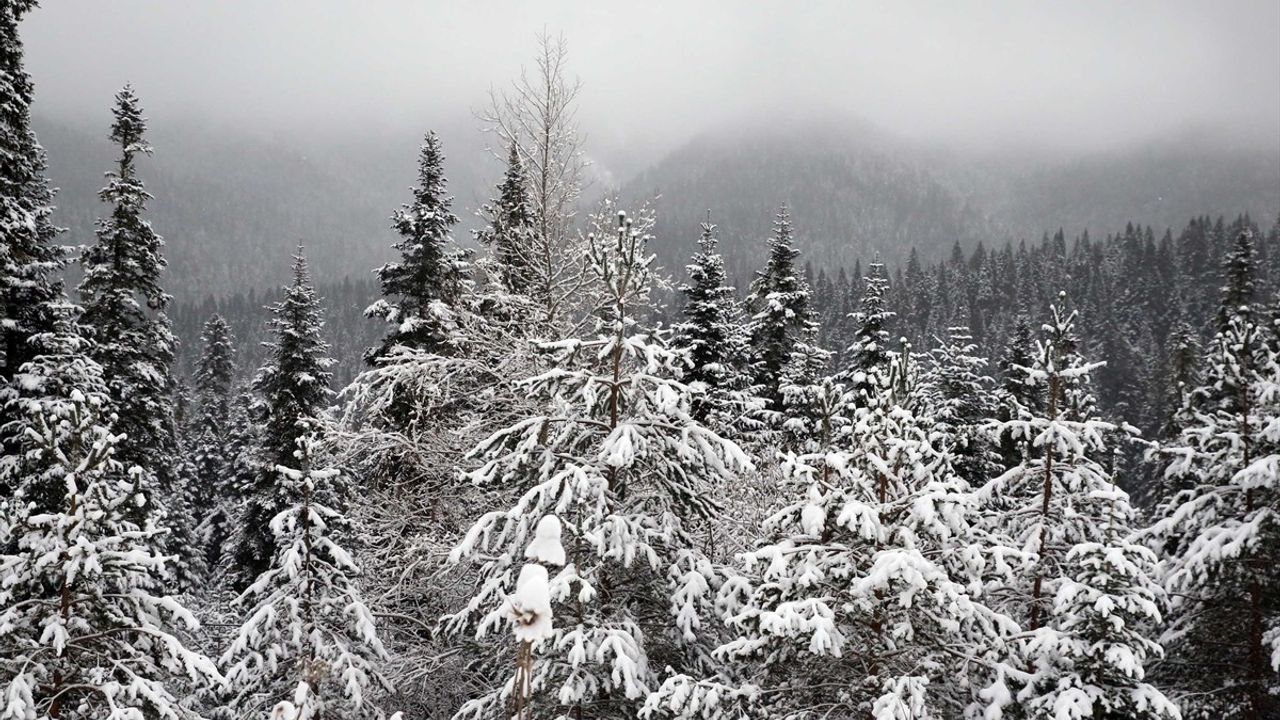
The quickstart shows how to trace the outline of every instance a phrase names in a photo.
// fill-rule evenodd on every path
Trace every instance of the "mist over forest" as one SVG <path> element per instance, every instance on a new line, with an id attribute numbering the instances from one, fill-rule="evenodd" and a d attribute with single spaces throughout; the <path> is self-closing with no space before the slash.
<path id="1" fill-rule="evenodd" d="M 0 0 L 0 720 L 1272 720 L 1280 717 L 1280 43 L 1280 6 L 1271 1 L 1000 2 L 534 3 Z"/>

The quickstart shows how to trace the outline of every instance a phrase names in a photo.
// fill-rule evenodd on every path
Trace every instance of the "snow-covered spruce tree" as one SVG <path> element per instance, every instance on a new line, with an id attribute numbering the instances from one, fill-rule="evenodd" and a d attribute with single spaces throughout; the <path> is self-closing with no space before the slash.
<path id="1" fill-rule="evenodd" d="M 338 469 L 314 467 L 319 447 L 314 438 L 302 437 L 296 459 L 289 466 L 276 465 L 282 496 L 290 498 L 292 504 L 269 521 L 277 549 L 270 565 L 235 602 L 247 610 L 247 618 L 221 659 L 231 690 L 224 713 L 230 718 L 264 718 L 275 714 L 299 720 L 374 719 L 385 717 L 374 696 L 391 691 L 379 668 L 387 656 L 376 632 L 374 618 L 355 587 L 359 569 L 342 542 L 352 534 L 343 509 L 351 496 L 346 479 Z"/>
<path id="2" fill-rule="evenodd" d="M 1156 557 L 1134 541 L 1130 500 L 1096 459 L 1107 455 L 1106 439 L 1116 428 L 1096 417 L 1088 391 L 1088 373 L 1102 363 L 1086 363 L 1076 351 L 1075 312 L 1067 313 L 1060 304 L 1051 307 L 1052 319 L 1037 342 L 1032 366 L 1020 368 L 1029 383 L 1045 388 L 1046 409 L 1042 413 L 1019 407 L 1014 419 L 989 424 L 993 436 L 1007 435 L 1026 444 L 1023 461 L 986 484 L 978 493 L 984 511 L 981 516 L 985 532 L 999 545 L 1023 557 L 1011 573 L 988 584 L 986 594 L 1001 611 L 1020 620 L 1024 631 L 1015 656 L 1022 670 L 1004 669 L 982 695 L 988 717 L 1039 718 L 1178 718 L 1178 708 L 1145 680 L 1146 666 L 1161 657 L 1161 646 L 1143 633 L 1160 621 L 1165 595 L 1155 579 Z"/>
<path id="3" fill-rule="evenodd" d="M 782 386 L 784 372 L 797 345 L 811 338 L 816 331 L 817 325 L 809 306 L 810 294 L 807 284 L 794 265 L 799 252 L 792 244 L 792 230 L 788 208 L 784 204 L 778 211 L 774 224 L 774 234 L 769 243 L 770 251 L 764 270 L 757 272 L 746 302 L 747 311 L 750 315 L 748 330 L 750 346 L 752 380 L 758 392 L 768 403 L 768 409 L 776 412 L 782 409 Z"/>
<path id="4" fill-rule="evenodd" d="M 261 430 L 253 418 L 261 416 L 262 407 L 248 388 L 240 387 L 229 409 L 222 449 L 226 459 L 225 474 L 214 487 L 211 506 L 198 527 L 199 537 L 206 551 L 206 565 L 216 581 L 223 582 L 234 577 L 231 564 L 234 557 L 233 548 L 238 536 L 245 496 L 253 487 L 257 466 L 257 451 Z"/>
<path id="5" fill-rule="evenodd" d="M 67 395 L 20 403 L 27 431 L 22 438 L 22 462 L 25 468 L 16 496 L 3 510 L 0 548 L 0 635 L 0 719 L 17 720 L 48 718 L 95 720 L 135 720 L 143 717 L 198 718 L 183 696 L 189 685 L 217 685 L 223 681 L 213 663 L 185 646 L 181 635 L 196 628 L 196 620 L 176 600 L 153 593 L 167 581 L 166 558 L 159 552 L 160 531 L 148 520 L 145 526 L 134 524 L 132 509 L 146 500 L 140 489 L 143 472 L 135 466 L 126 474 L 114 454 L 120 438 L 101 424 L 107 394 L 95 388 L 89 364 L 81 364 L 88 391 L 72 386 Z M 61 499 L 55 506 L 48 499 L 53 478 L 60 478 Z M 65 347 L 75 355 L 73 342 Z"/>
<path id="6" fill-rule="evenodd" d="M 981 428 L 995 416 L 995 404 L 992 390 L 995 381 L 984 373 L 988 360 L 976 355 L 977 349 L 966 326 L 949 327 L 947 339 L 937 339 L 937 346 L 930 351 L 928 367 L 923 382 L 927 413 L 941 437 L 940 443 L 952 454 L 954 470 L 971 486 L 978 487 L 1001 471 L 998 449 Z"/>
<path id="7" fill-rule="evenodd" d="M 566 564 L 549 582 L 555 624 L 551 638 L 533 643 L 526 705 L 535 717 L 635 718 L 649 693 L 658 689 L 663 672 L 701 674 L 711 667 L 700 618 L 716 585 L 716 574 L 700 548 L 699 534 L 710 531 L 720 491 L 751 464 L 734 444 L 697 423 L 690 415 L 692 391 L 678 380 L 682 355 L 667 348 L 662 334 L 644 331 L 638 320 L 648 302 L 652 281 L 646 231 L 619 213 L 617 231 L 591 235 L 592 269 L 600 296 L 610 298 L 596 309 L 594 338 L 547 342 L 542 347 L 556 358 L 554 368 L 522 383 L 529 394 L 544 403 L 544 411 L 497 432 L 477 446 L 471 456 L 482 464 L 467 476 L 483 487 L 521 492 L 514 507 L 481 516 L 451 556 L 481 560 L 479 592 L 462 610 L 444 619 L 448 630 L 486 636 L 509 618 L 506 599 L 515 588 L 515 563 L 544 517 L 555 516 L 563 527 Z M 464 704 L 458 718 L 506 718 L 514 687 L 509 671 L 502 671 L 485 694 Z"/>
<path id="8" fill-rule="evenodd" d="M 452 198 L 447 194 L 442 145 L 435 132 L 428 132 L 420 149 L 417 185 L 412 189 L 413 199 L 394 213 L 392 227 L 402 238 L 394 245 L 401 255 L 399 260 L 385 265 L 377 270 L 383 296 L 365 311 L 367 316 L 382 319 L 391 326 L 381 345 L 370 350 L 366 358 L 373 365 L 398 346 L 448 353 L 455 325 L 452 307 L 468 282 L 467 253 L 456 247 L 449 233 L 458 220 L 451 210 Z"/>
<path id="9" fill-rule="evenodd" d="M 1034 413 L 1043 412 L 1045 403 L 1043 383 L 1037 383 L 1029 379 L 1024 369 L 1034 366 L 1034 334 L 1029 321 L 1022 315 L 1018 315 L 997 363 L 999 372 L 995 418 L 1002 422 L 1017 419 L 1023 413 Z M 1021 464 L 1027 453 L 1027 437 L 1016 437 L 1010 432 L 1001 432 L 998 437 L 1001 457 L 1005 470 Z"/>
<path id="10" fill-rule="evenodd" d="M 1184 488 L 1163 503 L 1148 534 L 1154 547 L 1163 551 L 1162 576 L 1174 602 L 1167 634 L 1171 660 L 1160 668 L 1161 676 L 1182 692 L 1187 718 L 1237 717 L 1258 720 L 1280 713 L 1280 530 L 1280 361 L 1257 322 L 1250 295 L 1238 290 L 1253 283 L 1238 256 L 1227 259 L 1228 279 L 1220 315 L 1226 323 L 1210 344 L 1203 365 L 1203 384 L 1189 397 L 1179 437 L 1161 449 L 1171 458 L 1166 470 L 1167 486 Z"/>
<path id="11" fill-rule="evenodd" d="M 475 232 L 476 239 L 490 251 L 485 266 L 504 289 L 512 293 L 529 294 L 536 279 L 534 268 L 538 260 L 530 255 L 536 247 L 533 236 L 537 231 L 536 217 L 529 197 L 529 182 L 519 150 L 515 142 L 510 142 L 506 169 L 502 181 L 497 188 L 498 196 L 482 208 L 481 214 L 487 221 L 485 227 Z"/>
<path id="12" fill-rule="evenodd" d="M 84 309 L 83 321 L 93 336 L 93 357 L 103 368 L 116 418 L 112 429 L 123 436 L 117 450 L 122 467 L 140 466 L 146 473 L 144 480 L 158 524 L 169 528 L 165 543 L 179 558 L 175 568 L 180 583 L 190 583 L 199 573 L 198 555 L 185 551 L 194 546 L 194 508 L 189 507 L 188 478 L 181 477 L 173 403 L 175 384 L 171 370 L 176 342 L 165 310 L 171 300 L 159 283 L 164 266 L 163 241 L 144 217 L 149 196 L 137 174 L 136 160 L 152 151 L 145 139 L 146 121 L 133 89 L 127 85 L 116 95 L 110 138 L 120 149 L 119 161 L 98 197 L 111 206 L 111 215 L 97 222 L 97 242 L 84 248 L 80 260 L 84 274 L 78 289 Z"/>
<path id="13" fill-rule="evenodd" d="M 840 370 L 839 377 L 846 385 L 855 404 L 868 404 L 875 400 L 882 390 L 873 380 L 887 378 L 888 358 L 890 353 L 888 325 L 895 314 L 886 307 L 886 296 L 888 289 L 888 280 L 885 276 L 883 264 L 876 262 L 869 265 L 869 275 L 864 278 L 864 287 L 858 310 L 849 316 L 854 328 L 854 339 L 845 353 L 845 366 Z"/>
<path id="14" fill-rule="evenodd" d="M 796 346 L 784 370 L 781 387 L 782 397 L 781 425 L 783 446 L 788 449 L 799 451 L 821 442 L 819 438 L 830 437 L 834 427 L 844 424 L 849 400 L 845 386 L 826 373 L 832 353 L 808 341 Z"/>
<path id="15" fill-rule="evenodd" d="M 228 538 L 224 499 L 235 495 L 234 482 L 230 420 L 233 385 L 235 378 L 235 346 L 230 326 L 222 316 L 215 314 L 204 324 L 202 336 L 204 346 L 195 370 L 195 383 L 198 404 L 197 415 L 188 431 L 194 446 L 191 451 L 195 489 L 194 498 L 199 522 L 197 534 L 205 555 L 207 567 L 214 568 L 220 562 L 224 545 Z"/>
<path id="16" fill-rule="evenodd" d="M 1199 365 L 1201 357 L 1201 344 L 1197 333 L 1189 322 L 1178 322 L 1171 332 L 1165 346 L 1165 360 L 1168 370 L 1165 380 L 1165 387 L 1161 388 L 1163 395 L 1164 424 L 1161 429 L 1161 436 L 1165 439 L 1177 438 L 1187 421 L 1186 412 L 1190 407 L 1188 403 L 1190 395 L 1199 385 Z"/>
<path id="17" fill-rule="evenodd" d="M 5 417 L 10 418 L 0 429 L 7 450 L 0 458 L 0 485 L 11 490 L 0 497 L 0 507 L 7 505 L 16 511 L 36 513 L 54 512 L 61 508 L 65 498 L 64 467 L 49 455 L 30 445 L 31 438 L 38 437 L 46 413 L 68 415 L 70 411 L 69 396 L 77 391 L 95 406 L 106 406 L 109 400 L 101 368 L 89 355 L 89 343 L 80 333 L 77 324 L 80 309 L 66 302 L 49 308 L 54 313 L 52 330 L 34 337 L 42 352 L 25 363 L 14 376 L 14 391 L 6 397 Z M 0 528 L 0 547 L 4 547 L 3 528 Z"/>
<path id="18" fill-rule="evenodd" d="M 274 342 L 269 344 L 270 359 L 257 373 L 252 384 L 256 399 L 253 419 L 259 426 L 256 443 L 241 462 L 247 464 L 247 485 L 241 488 L 243 506 L 231 552 L 231 569 L 236 589 L 244 589 L 267 570 L 277 551 L 270 521 L 296 501 L 281 482 L 275 466 L 292 464 L 298 442 L 308 431 L 308 425 L 327 407 L 332 396 L 329 347 L 322 337 L 322 309 L 312 285 L 303 251 L 300 245 L 293 261 L 293 282 L 285 289 L 283 299 L 271 307 Z"/>
<path id="19" fill-rule="evenodd" d="M 682 312 L 684 320 L 673 327 L 673 346 L 688 350 L 690 363 L 683 377 L 684 383 L 702 388 L 702 393 L 693 403 L 693 417 L 718 429 L 741 428 L 743 417 L 749 410 L 746 394 L 750 381 L 746 374 L 749 354 L 743 316 L 733 287 L 728 285 L 723 259 L 717 250 L 716 226 L 711 223 L 709 218 L 701 225 L 700 248 L 686 268 L 690 281 L 679 288 L 686 298 Z"/>
<path id="20" fill-rule="evenodd" d="M 51 349 L 40 347 L 37 338 L 54 333 L 65 298 L 60 272 L 66 263 L 66 250 L 55 242 L 59 230 L 51 222 L 53 193 L 45 177 L 46 157 L 29 125 L 33 86 L 23 66 L 23 50 L 17 27 L 24 15 L 38 5 L 34 0 L 8 0 L 0 3 L 0 229 L 0 320 L 0 428 L 21 419 L 8 413 L 17 406 L 10 404 L 20 388 L 13 378 L 29 360 Z M 0 496 L 7 496 L 13 489 L 0 479 Z M 2 453 L 9 457 L 16 451 L 6 443 Z"/>
<path id="21" fill-rule="evenodd" d="M 785 498 L 783 506 L 766 521 L 761 545 L 743 555 L 742 573 L 722 585 L 718 605 L 734 639 L 715 651 L 723 667 L 743 669 L 737 683 L 690 678 L 672 679 L 649 705 L 650 717 L 690 718 L 958 717 L 971 698 L 971 686 L 1000 655 L 1004 639 L 1016 632 L 1016 624 L 971 597 L 987 559 L 984 545 L 970 524 L 974 516 L 973 497 L 951 467 L 950 458 L 930 443 L 928 422 L 911 411 L 914 378 L 895 383 L 871 378 L 867 384 L 876 394 L 863 397 L 846 425 L 823 425 L 806 451 L 779 455 Z M 888 364 L 901 366 L 902 359 L 889 354 Z"/>

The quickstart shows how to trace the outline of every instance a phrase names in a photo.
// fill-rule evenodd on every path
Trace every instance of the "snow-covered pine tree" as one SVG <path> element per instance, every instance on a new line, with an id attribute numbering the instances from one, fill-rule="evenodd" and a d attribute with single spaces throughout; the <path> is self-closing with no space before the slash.
<path id="1" fill-rule="evenodd" d="M 256 470 L 256 454 L 261 430 L 253 418 L 260 413 L 261 408 L 248 388 L 240 387 L 229 409 L 223 448 L 227 462 L 224 475 L 215 488 L 212 505 L 199 527 L 200 537 L 207 551 L 207 568 L 216 572 L 217 579 L 224 579 L 231 575 L 229 563 L 233 555 L 232 548 L 238 532 L 246 491 L 252 488 Z M 216 541 L 218 549 L 215 563 L 212 550 Z"/>
<path id="2" fill-rule="evenodd" d="M 123 437 L 116 451 L 123 467 L 141 466 L 157 523 L 170 529 L 164 543 L 179 556 L 175 569 L 180 583 L 190 583 L 199 570 L 186 561 L 199 556 L 188 552 L 194 545 L 194 508 L 188 507 L 187 478 L 181 476 L 174 413 L 174 380 L 172 366 L 176 342 L 165 310 L 171 300 L 159 283 L 164 266 L 163 241 L 145 218 L 146 203 L 151 197 L 137 175 L 137 159 L 152 152 L 145 139 L 146 121 L 132 88 L 126 85 L 115 97 L 110 138 L 120 149 L 119 161 L 98 197 L 111 206 L 111 215 L 98 221 L 96 242 L 84 248 L 80 260 L 84 274 L 78 289 L 84 309 L 83 320 L 93 337 L 93 357 L 103 368 L 116 418 L 111 427 Z"/>
<path id="3" fill-rule="evenodd" d="M 462 610 L 444 619 L 448 630 L 487 635 L 506 621 L 516 579 L 513 558 L 520 557 L 544 517 L 555 516 L 563 527 L 567 564 L 549 581 L 555 624 L 551 638 L 533 643 L 527 702 L 536 717 L 635 718 L 648 694 L 659 688 L 664 668 L 698 675 L 711 667 L 700 622 L 717 579 L 694 534 L 710 531 L 719 492 L 751 463 L 735 445 L 697 423 L 690 415 L 691 390 L 680 382 L 681 354 L 667 348 L 663 334 L 645 331 L 640 325 L 652 284 L 647 227 L 638 227 L 619 212 L 616 233 L 609 230 L 610 215 L 597 216 L 591 240 L 593 273 L 601 296 L 610 298 L 596 313 L 594 338 L 550 341 L 542 347 L 557 358 L 554 368 L 522 383 L 530 395 L 544 403 L 544 414 L 528 417 L 484 440 L 471 454 L 482 464 L 467 475 L 477 484 L 501 491 L 515 487 L 520 494 L 514 507 L 481 516 L 455 550 L 451 559 L 482 558 L 480 591 Z M 504 672 L 485 694 L 464 704 L 458 718 L 506 718 L 514 688 Z"/>
<path id="4" fill-rule="evenodd" d="M 781 388 L 783 399 L 781 417 L 782 441 L 785 448 L 798 451 L 821 443 L 818 438 L 831 436 L 834 428 L 845 425 L 849 399 L 844 385 L 826 373 L 832 353 L 807 341 L 796 346 L 784 370 Z"/>
<path id="5" fill-rule="evenodd" d="M 783 506 L 766 521 L 761 545 L 743 555 L 742 573 L 722 585 L 718 605 L 734 639 L 715 651 L 723 667 L 739 668 L 745 680 L 726 684 L 726 672 L 715 681 L 671 680 L 650 704 L 651 716 L 685 718 L 958 717 L 971 698 L 971 681 L 979 679 L 1017 626 L 970 596 L 970 587 L 977 585 L 987 550 L 972 526 L 974 503 L 966 485 L 952 470 L 949 457 L 930 443 L 928 422 L 907 409 L 915 404 L 915 377 L 893 382 L 871 378 L 867 384 L 876 394 L 864 397 L 845 426 L 820 426 L 809 449 L 779 455 L 785 498 Z M 902 368 L 903 359 L 891 352 L 885 363 Z"/>
<path id="6" fill-rule="evenodd" d="M 1168 368 L 1165 386 L 1163 390 L 1164 398 L 1165 422 L 1161 430 L 1161 436 L 1166 439 L 1176 438 L 1184 428 L 1190 395 L 1199 385 L 1199 367 L 1201 352 L 1200 340 L 1194 328 L 1184 320 L 1174 327 L 1166 343 L 1165 361 Z"/>
<path id="7" fill-rule="evenodd" d="M 745 304 L 750 317 L 748 331 L 750 346 L 752 380 L 758 392 L 767 402 L 769 410 L 781 412 L 783 404 L 782 388 L 784 372 L 797 346 L 811 340 L 816 333 L 817 325 L 809 305 L 809 287 L 794 265 L 799 252 L 793 245 L 791 221 L 787 205 L 782 205 L 776 215 L 773 236 L 769 241 L 770 251 L 764 270 L 758 271 Z"/>
<path id="8" fill-rule="evenodd" d="M 1181 693 L 1188 718 L 1238 717 L 1253 720 L 1274 717 L 1280 710 L 1280 547 L 1280 377 L 1280 361 L 1257 320 L 1258 311 L 1251 304 L 1255 256 L 1248 238 L 1241 237 L 1224 265 L 1226 280 L 1218 321 L 1225 323 L 1209 345 L 1203 365 L 1203 384 L 1189 397 L 1179 437 L 1162 449 L 1171 459 L 1166 470 L 1167 485 L 1185 488 L 1164 502 L 1148 534 L 1154 547 L 1163 551 L 1162 576 L 1173 599 L 1173 611 L 1165 634 L 1173 657 L 1160 671 Z"/>
<path id="9" fill-rule="evenodd" d="M 391 690 L 379 667 L 387 657 L 376 631 L 374 617 L 355 586 L 360 570 L 343 543 L 352 533 L 343 509 L 351 494 L 339 469 L 315 467 L 319 446 L 314 438 L 302 437 L 296 459 L 288 465 L 276 465 L 282 497 L 291 498 L 290 505 L 269 521 L 277 549 L 270 565 L 235 602 L 247 610 L 247 618 L 221 659 L 231 689 L 225 711 L 230 718 L 282 717 L 297 720 L 365 720 L 385 717 L 376 696 Z"/>
<path id="10" fill-rule="evenodd" d="M 945 339 L 936 339 L 937 346 L 930 351 L 928 368 L 923 379 L 926 414 L 934 424 L 934 430 L 941 435 L 941 446 L 948 450 L 952 457 L 953 467 L 964 481 L 974 487 L 980 486 L 1000 472 L 1000 456 L 989 435 L 980 429 L 995 416 L 995 403 L 993 393 L 994 380 L 985 374 L 987 360 L 976 355 L 977 349 L 967 326 L 952 326 Z"/>
<path id="11" fill-rule="evenodd" d="M 1120 488 L 1090 492 L 1090 500 L 1099 504 L 1098 526 L 1093 529 L 1099 540 L 1076 543 L 1065 556 L 1064 571 L 1045 624 L 1026 640 L 1021 650 L 1031 667 L 1030 678 L 1013 680 L 1020 690 L 1012 696 L 1003 676 L 983 692 L 988 717 L 1087 718 L 1137 720 L 1181 720 L 1180 708 L 1147 680 L 1148 667 L 1163 657 L 1163 647 L 1149 636 L 1162 621 L 1166 597 L 1155 576 L 1156 554 L 1136 542 L 1133 530 L 1135 514 L 1126 495 Z"/>
<path id="12" fill-rule="evenodd" d="M 1075 312 L 1066 312 L 1064 293 L 1044 328 L 1030 366 L 1018 367 L 1030 386 L 1044 387 L 1045 411 L 1016 406 L 1013 420 L 991 422 L 988 429 L 994 437 L 1009 436 L 1026 448 L 1020 463 L 984 485 L 978 493 L 984 512 L 980 517 L 984 532 L 1013 557 L 1023 557 L 1008 575 L 988 583 L 986 593 L 1001 611 L 1022 621 L 1024 632 L 1016 655 L 1024 669 L 1004 669 L 982 694 L 988 717 L 1077 717 L 1178 718 L 1178 708 L 1145 680 L 1146 664 L 1160 657 L 1160 645 L 1143 634 L 1162 617 L 1163 592 L 1155 579 L 1155 556 L 1134 542 L 1131 524 L 1134 514 L 1127 495 L 1115 485 L 1107 470 L 1095 458 L 1107 455 L 1106 439 L 1116 428 L 1096 417 L 1088 390 L 1088 373 L 1102 364 L 1085 362 L 1076 349 Z"/>
<path id="13" fill-rule="evenodd" d="M 59 230 L 51 222 L 53 193 L 45 177 L 46 157 L 30 127 L 30 107 L 34 89 L 23 65 L 23 49 L 17 28 L 22 18 L 38 4 L 33 0 L 10 0 L 0 3 L 0 228 L 4 228 L 0 246 L 0 428 L 21 419 L 8 413 L 16 406 L 11 403 L 20 389 L 13 378 L 34 357 L 52 350 L 40 347 L 35 338 L 50 337 L 59 321 L 60 307 L 66 300 L 60 274 L 67 261 L 65 248 L 55 242 Z M 7 495 L 13 490 L 0 479 L 0 495 Z M 3 454 L 10 457 L 16 450 L 5 444 Z"/>
<path id="14" fill-rule="evenodd" d="M 312 285 L 303 250 L 300 244 L 293 260 L 293 281 L 284 291 L 284 298 L 271 307 L 274 341 L 268 344 L 270 358 L 254 377 L 252 388 L 256 396 L 253 419 L 259 426 L 256 443 L 240 460 L 248 476 L 241 480 L 248 483 L 240 489 L 243 505 L 231 554 L 234 584 L 239 590 L 247 587 L 268 569 L 278 550 L 270 526 L 272 519 L 294 503 L 275 468 L 279 465 L 290 466 L 299 441 L 308 431 L 308 425 L 326 408 L 333 394 L 330 388 L 332 360 L 327 356 L 328 346 L 322 336 L 323 322 L 321 305 Z"/>
<path id="15" fill-rule="evenodd" d="M 506 170 L 502 181 L 497 188 L 498 196 L 482 208 L 481 214 L 487 221 L 486 226 L 474 233 L 478 242 L 489 249 L 486 267 L 506 291 L 527 295 L 536 279 L 534 268 L 538 259 L 529 256 L 535 249 L 534 235 L 537 231 L 536 217 L 529 197 L 529 179 L 526 174 L 518 146 L 510 142 Z"/>
<path id="16" fill-rule="evenodd" d="M 711 223 L 709 210 L 707 221 L 702 223 L 699 250 L 686 268 L 690 280 L 679 288 L 684 295 L 683 321 L 673 326 L 672 346 L 689 351 L 689 365 L 683 377 L 684 383 L 702 388 L 702 394 L 693 402 L 693 418 L 718 429 L 741 428 L 748 402 L 746 395 L 750 380 L 746 375 L 749 352 L 742 313 L 733 287 L 728 285 L 723 258 L 717 250 L 716 226 Z"/>
<path id="17" fill-rule="evenodd" d="M 882 389 L 874 383 L 873 379 L 887 379 L 890 352 L 888 326 L 894 315 L 887 307 L 886 302 L 889 283 L 882 263 L 876 262 L 869 265 L 869 273 L 864 279 L 863 292 L 859 302 L 859 309 L 849 316 L 854 328 L 854 340 L 845 352 L 845 364 L 838 376 L 846 385 L 854 404 L 868 404 L 876 400 Z"/>
<path id="18" fill-rule="evenodd" d="M 183 695 L 190 685 L 218 685 L 223 681 L 212 661 L 185 647 L 182 635 L 196 628 L 196 619 L 172 598 L 152 594 L 167 581 L 166 557 L 161 554 L 158 541 L 162 531 L 150 523 L 138 527 L 131 509 L 147 500 L 141 489 L 143 472 L 135 466 L 126 473 L 114 455 L 119 438 L 100 422 L 108 400 L 103 388 L 95 388 L 92 367 L 75 348 L 74 336 L 64 336 L 66 354 L 39 358 L 33 363 L 80 360 L 81 378 L 70 380 L 68 395 L 20 403 L 27 431 L 22 438 L 23 475 L 15 498 L 6 505 L 0 525 L 0 574 L 6 579 L 0 588 L 0 716 L 6 719 L 131 720 L 144 717 L 199 718 Z M 60 480 L 61 499 L 55 504 L 49 500 L 55 478 Z"/>
<path id="19" fill-rule="evenodd" d="M 79 308 L 64 301 L 49 308 L 54 314 L 52 329 L 33 338 L 42 351 L 22 366 L 14 376 L 14 391 L 6 397 L 5 417 L 10 419 L 0 430 L 7 451 L 0 457 L 0 486 L 11 489 L 0 500 L 13 508 L 35 513 L 54 512 L 61 508 L 65 497 L 64 466 L 47 454 L 31 447 L 30 440 L 40 434 L 39 422 L 43 422 L 46 413 L 69 415 L 71 411 L 69 399 L 74 390 L 95 406 L 108 406 L 109 398 L 101 367 L 89 357 L 90 345 L 78 328 Z"/>
<path id="20" fill-rule="evenodd" d="M 468 253 L 455 246 L 449 232 L 458 220 L 451 210 L 452 198 L 447 194 L 442 145 L 435 132 L 428 132 L 420 148 L 418 164 L 418 184 L 412 189 L 413 199 L 394 213 L 392 227 L 402 238 L 394 245 L 401 255 L 398 261 L 386 264 L 377 270 L 383 296 L 365 311 L 366 316 L 383 319 L 391 326 L 381 345 L 367 352 L 366 359 L 375 366 L 397 346 L 426 350 L 435 353 L 447 353 L 452 343 L 455 323 L 453 306 L 469 281 Z"/>
<path id="21" fill-rule="evenodd" d="M 215 314 L 205 322 L 202 335 L 203 349 L 195 370 L 195 384 L 198 404 L 197 415 L 189 430 L 194 447 L 192 457 L 197 515 L 200 519 L 197 534 L 209 568 L 216 567 L 221 559 L 224 543 L 228 540 L 225 500 L 235 496 L 231 434 L 230 422 L 233 385 L 235 378 L 235 350 L 231 327 L 221 315 Z"/>
<path id="22" fill-rule="evenodd" d="M 1002 422 L 1018 419 L 1023 412 L 1035 413 L 1044 411 L 1043 384 L 1030 381 L 1024 369 L 1034 365 L 1034 334 L 1030 323 L 1025 316 L 1020 314 L 1016 318 L 997 363 L 999 374 L 996 396 L 996 419 Z M 1026 438 L 1016 437 L 1011 432 L 1001 432 L 998 438 L 1004 469 L 1010 469 L 1023 461 L 1027 451 Z"/>

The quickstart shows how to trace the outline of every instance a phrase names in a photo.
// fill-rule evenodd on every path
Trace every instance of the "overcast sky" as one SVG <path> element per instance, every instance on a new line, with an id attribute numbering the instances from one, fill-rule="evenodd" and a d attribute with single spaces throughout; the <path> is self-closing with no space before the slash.
<path id="1" fill-rule="evenodd" d="M 23 26 L 40 111 L 53 116 L 105 118 L 112 93 L 127 80 L 135 84 L 152 118 L 192 116 L 256 125 L 274 132 L 295 128 L 346 130 L 358 123 L 373 129 L 423 128 L 456 121 L 481 104 L 488 86 L 506 84 L 532 56 L 537 31 L 563 32 L 570 44 L 572 69 L 583 79 L 582 118 L 593 139 L 667 148 L 702 129 L 734 122 L 809 114 L 858 116 L 909 138 L 988 145 L 1007 142 L 1073 151 L 1098 149 L 1206 126 L 1234 130 L 1272 145 L 1280 142 L 1280 7 L 1278 0 L 991 2 L 751 2 L 744 0 L 713 2 L 440 2 L 415 0 L 46 0 Z"/>

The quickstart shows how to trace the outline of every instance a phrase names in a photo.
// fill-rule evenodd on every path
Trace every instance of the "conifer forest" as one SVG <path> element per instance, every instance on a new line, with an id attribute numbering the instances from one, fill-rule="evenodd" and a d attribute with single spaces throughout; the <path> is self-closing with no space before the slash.
<path id="1" fill-rule="evenodd" d="M 389 153 L 412 184 L 369 179 L 371 156 L 285 157 L 287 138 L 246 149 L 221 130 L 162 131 L 174 105 L 159 82 L 121 80 L 93 103 L 91 129 L 46 117 L 40 88 L 74 80 L 72 72 L 40 74 L 55 0 L 0 0 L 0 720 L 1280 720 L 1280 151 L 1224 148 L 1078 160 L 1031 171 L 916 146 L 865 125 L 837 120 L 796 133 L 714 132 L 650 159 L 606 118 L 657 115 L 614 88 L 593 89 L 576 53 L 647 41 L 620 14 L 593 33 L 560 31 L 553 13 L 511 35 L 521 62 L 478 89 L 465 132 L 419 112 L 412 137 Z M 451 74 L 451 11 L 440 3 L 415 41 L 433 74 Z M 1280 96 L 1280 58 L 1272 25 L 1260 74 Z M 363 97 L 357 78 L 338 73 L 326 87 Z M 704 56 L 684 48 L 680 67 L 716 62 L 710 39 Z M 1280 14 L 1266 2 L 1249 4 L 1266 22 Z M 1280 119 L 1260 119 L 1274 149 Z M 306 15 L 322 4 L 283 3 Z"/>

